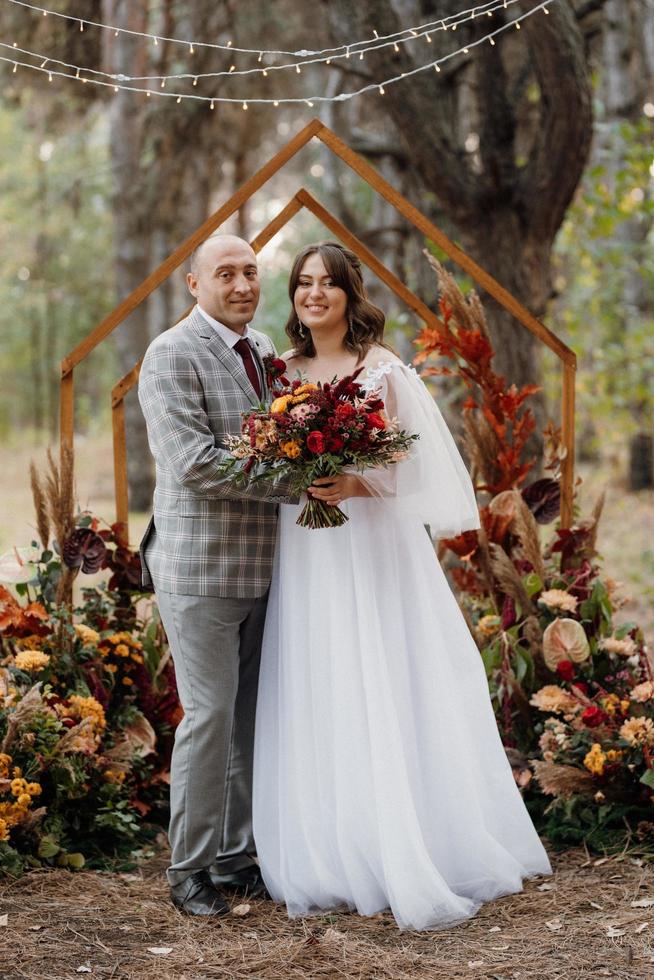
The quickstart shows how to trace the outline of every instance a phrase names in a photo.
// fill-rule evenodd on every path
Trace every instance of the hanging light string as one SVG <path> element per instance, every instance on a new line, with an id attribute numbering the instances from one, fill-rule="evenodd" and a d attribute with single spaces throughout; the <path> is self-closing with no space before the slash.
<path id="1" fill-rule="evenodd" d="M 373 91 L 383 95 L 386 87 L 431 69 L 440 72 L 442 65 L 461 54 L 469 54 L 471 50 L 485 43 L 495 46 L 495 37 L 511 29 L 520 29 L 521 22 L 539 11 L 549 14 L 548 8 L 557 0 L 544 0 L 528 11 L 498 27 L 493 31 L 437 59 L 387 79 L 381 83 L 370 83 L 355 91 L 332 96 L 290 97 L 276 99 L 259 97 L 246 99 L 217 96 L 211 97 L 193 93 L 183 93 L 167 91 L 163 88 L 147 89 L 137 86 L 126 85 L 122 83 L 81 76 L 82 68 L 76 68 L 76 76 L 47 67 L 50 59 L 46 58 L 40 66 L 1 56 L 0 61 L 13 65 L 14 72 L 21 67 L 48 74 L 50 82 L 55 77 L 67 78 L 98 86 L 112 88 L 115 92 L 126 91 L 143 94 L 147 97 L 156 96 L 175 99 L 177 103 L 187 100 L 208 103 L 212 110 L 217 103 L 240 104 L 245 111 L 249 105 L 274 105 L 305 104 L 312 108 L 315 103 L 331 103 L 345 101 Z"/>
<path id="2" fill-rule="evenodd" d="M 348 48 L 346 52 L 328 57 L 318 57 L 298 62 L 239 70 L 233 65 L 227 70 L 215 72 L 194 73 L 190 72 L 134 76 L 125 74 L 117 74 L 89 68 L 79 68 L 75 65 L 20 47 L 0 41 L 0 47 L 13 49 L 18 53 L 43 61 L 47 59 L 50 64 L 75 71 L 82 71 L 90 75 L 121 82 L 154 81 L 165 83 L 169 81 L 192 80 L 195 86 L 200 79 L 212 79 L 235 76 L 261 75 L 265 77 L 271 72 L 293 70 L 300 74 L 302 67 L 318 64 L 328 64 L 339 59 L 348 59 L 357 53 Z M 439 31 L 455 30 L 457 25 L 474 19 L 471 14 L 466 12 L 466 16 L 449 27 L 440 24 L 422 31 L 416 29 L 409 36 L 396 40 L 382 40 L 366 49 L 365 53 L 381 50 L 393 46 L 399 52 L 399 45 L 423 38 L 431 42 L 431 35 Z M 506 9 L 519 0 L 492 0 L 494 7 L 485 11 L 490 16 L 498 9 Z M 359 51 L 359 58 L 363 59 L 364 51 Z"/>
<path id="3" fill-rule="evenodd" d="M 424 34 L 429 29 L 438 30 L 456 29 L 457 24 L 463 21 L 488 14 L 501 7 L 506 8 L 518 0 L 487 0 L 465 10 L 390 34 L 381 36 L 374 32 L 375 37 L 321 50 L 280 50 L 238 47 L 231 42 L 208 42 L 172 37 L 118 27 L 66 14 L 36 5 L 23 0 L 7 0 L 7 2 L 39 13 L 44 17 L 50 16 L 60 18 L 79 25 L 81 31 L 88 27 L 111 31 L 117 36 L 121 34 L 144 38 L 156 45 L 162 42 L 184 45 L 192 55 L 197 48 L 206 48 L 235 53 L 257 55 L 258 59 L 268 56 L 290 56 L 300 58 L 325 56 L 326 58 L 349 54 L 359 54 L 378 41 L 399 42 L 413 39 L 418 34 Z"/>

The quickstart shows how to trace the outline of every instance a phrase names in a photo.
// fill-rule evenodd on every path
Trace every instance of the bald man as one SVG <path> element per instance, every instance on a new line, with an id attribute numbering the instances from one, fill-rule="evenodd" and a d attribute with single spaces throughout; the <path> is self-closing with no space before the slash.
<path id="1" fill-rule="evenodd" d="M 261 357 L 275 352 L 271 339 L 249 327 L 260 293 L 256 256 L 248 243 L 231 235 L 209 238 L 193 253 L 187 284 L 197 303 L 187 318 L 155 339 L 147 350 L 140 373 L 139 397 L 156 466 L 154 513 L 141 547 L 145 585 L 153 585 L 160 613 L 169 640 L 184 717 L 177 730 L 171 768 L 170 867 L 167 871 L 173 904 L 191 915 L 220 915 L 230 911 L 224 893 L 264 894 L 255 855 L 251 820 L 253 738 L 260 651 L 277 524 L 277 503 L 288 500 L 280 489 L 261 482 L 247 489 L 236 489 L 218 472 L 227 435 L 240 434 L 242 413 L 266 397 L 266 378 Z"/>

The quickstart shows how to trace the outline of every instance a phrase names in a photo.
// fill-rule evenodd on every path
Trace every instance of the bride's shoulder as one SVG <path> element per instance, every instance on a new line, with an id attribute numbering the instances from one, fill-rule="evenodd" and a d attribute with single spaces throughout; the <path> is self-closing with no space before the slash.
<path id="1" fill-rule="evenodd" d="M 373 345 L 368 351 L 365 357 L 362 365 L 364 369 L 375 370 L 384 366 L 388 365 L 390 369 L 394 365 L 402 365 L 403 363 L 399 356 L 388 348 L 377 345 Z"/>
<path id="2" fill-rule="evenodd" d="M 306 359 L 297 353 L 293 348 L 281 354 L 280 357 L 286 364 L 288 372 L 294 372 L 299 371 L 303 373 L 306 367 Z"/>

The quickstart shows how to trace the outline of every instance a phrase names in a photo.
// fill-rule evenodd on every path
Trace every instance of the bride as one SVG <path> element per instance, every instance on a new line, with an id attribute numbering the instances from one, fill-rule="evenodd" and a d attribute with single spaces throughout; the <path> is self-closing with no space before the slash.
<path id="1" fill-rule="evenodd" d="M 339 528 L 308 530 L 295 524 L 300 505 L 282 505 L 263 647 L 257 711 L 254 771 L 254 834 L 263 877 L 272 899 L 284 903 L 293 918 L 340 906 L 368 916 L 389 907 L 401 929 L 439 928 L 473 915 L 482 903 L 522 889 L 522 879 L 551 872 L 549 861 L 519 794 L 496 727 L 481 658 L 439 564 L 425 526 L 438 538 L 480 526 L 471 480 L 439 411 L 420 378 L 383 344 L 384 314 L 366 299 L 358 258 L 336 242 L 304 247 L 294 262 L 288 287 L 293 306 L 286 329 L 295 347 L 285 355 L 289 371 L 319 383 L 363 369 L 358 381 L 378 393 L 403 429 L 420 435 L 410 458 L 393 466 L 316 480 L 310 492 L 330 504 L 340 505 L 350 520 Z"/>

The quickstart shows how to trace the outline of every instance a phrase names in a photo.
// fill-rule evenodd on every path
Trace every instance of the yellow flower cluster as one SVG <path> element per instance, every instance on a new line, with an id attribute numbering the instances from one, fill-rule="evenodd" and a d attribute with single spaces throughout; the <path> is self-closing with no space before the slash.
<path id="1" fill-rule="evenodd" d="M 604 771 L 604 767 L 607 760 L 607 756 L 602 750 L 600 743 L 594 743 L 591 749 L 584 758 L 584 766 L 594 775 L 602 775 Z"/>
<path id="2" fill-rule="evenodd" d="M 39 672 L 49 665 L 50 661 L 50 655 L 38 650 L 26 650 L 18 652 L 15 656 L 15 666 L 21 670 L 28 672 Z"/>
<path id="3" fill-rule="evenodd" d="M 20 650 L 40 650 L 43 641 L 41 637 L 36 634 L 32 634 L 16 640 L 16 647 Z"/>
<path id="4" fill-rule="evenodd" d="M 289 440 L 281 443 L 281 448 L 284 455 L 291 459 L 297 458 L 300 454 L 301 450 L 300 444 L 295 440 Z"/>
<path id="5" fill-rule="evenodd" d="M 12 795 L 16 798 L 18 805 L 26 808 L 30 806 L 32 801 L 32 797 L 40 795 L 42 791 L 41 785 L 35 782 L 29 783 L 23 777 L 17 777 L 11 780 L 10 787 Z"/>
<path id="6" fill-rule="evenodd" d="M 301 385 L 291 394 L 279 396 L 272 403 L 270 409 L 270 413 L 283 413 L 287 411 L 290 406 L 300 404 L 310 397 L 313 392 L 317 390 L 317 385 L 310 383 L 306 383 Z"/>
<path id="7" fill-rule="evenodd" d="M 84 624 L 75 624 L 74 629 L 77 636 L 85 646 L 92 646 L 97 644 L 100 640 L 100 633 Z"/>
<path id="8" fill-rule="evenodd" d="M 11 764 L 12 760 L 11 756 L 5 753 L 0 753 L 0 779 L 7 779 L 9 775 L 9 768 Z"/>
<path id="9" fill-rule="evenodd" d="M 109 782 L 119 785 L 123 783 L 126 777 L 126 773 L 123 771 L 111 769 L 106 769 L 103 774 L 105 779 Z"/>
<path id="10" fill-rule="evenodd" d="M 117 674 L 120 666 L 124 672 L 130 670 L 134 664 L 143 664 L 142 643 L 136 640 L 125 630 L 111 635 L 103 639 L 98 649 L 105 661 L 105 669 L 112 674 Z M 123 677 L 121 682 L 126 686 L 131 686 L 133 682 L 131 678 Z M 111 657 L 117 658 L 117 663 L 110 662 Z"/>
<path id="11" fill-rule="evenodd" d="M 93 721 L 93 727 L 96 733 L 104 730 L 106 726 L 106 720 L 103 706 L 93 696 L 85 697 L 77 695 L 70 695 L 69 701 L 71 706 L 70 715 L 80 721 L 89 716 Z"/>
<path id="12" fill-rule="evenodd" d="M 22 770 L 18 767 L 13 767 L 13 777 L 10 782 L 9 790 L 15 799 L 11 802 L 0 802 L 0 841 L 8 841 L 10 828 L 18 825 L 25 819 L 34 797 L 41 795 L 42 789 L 39 783 L 29 782 L 22 777 Z M 2 753 L 0 760 L 7 777 L 11 758 Z"/>
<path id="13" fill-rule="evenodd" d="M 620 736 L 627 741 L 630 745 L 635 746 L 654 743 L 654 724 L 650 718 L 636 717 L 638 718 L 632 718 L 624 722 L 619 731 Z"/>
<path id="14" fill-rule="evenodd" d="M 495 614 L 487 614 L 482 617 L 477 624 L 476 629 L 483 636 L 491 636 L 498 632 L 501 625 L 501 621 L 499 616 Z"/>
<path id="15" fill-rule="evenodd" d="M 630 702 L 627 700 L 622 700 L 615 694 L 611 693 L 601 700 L 602 707 L 609 716 L 614 717 L 618 711 L 624 714 L 629 710 Z"/>

